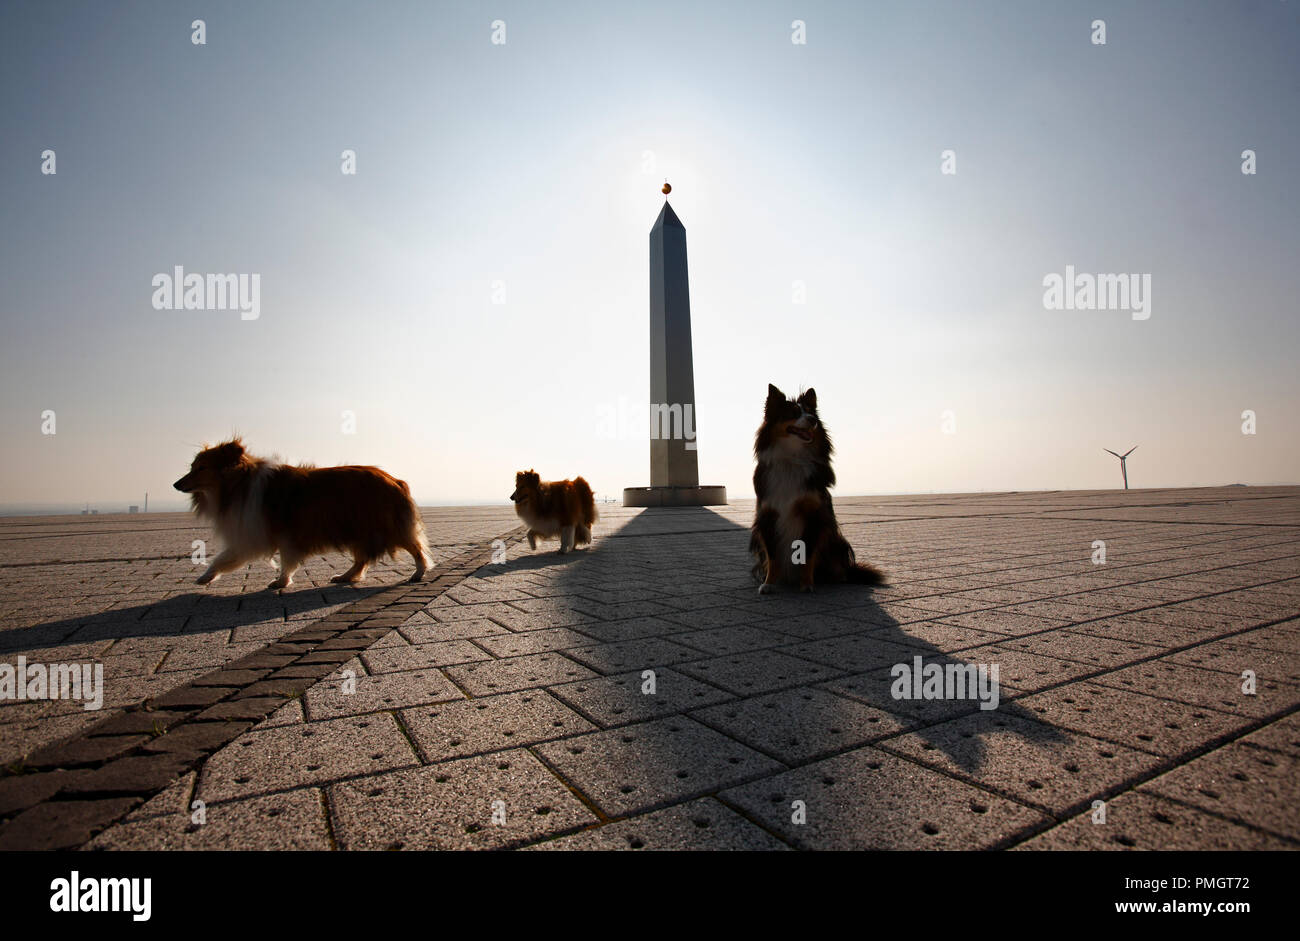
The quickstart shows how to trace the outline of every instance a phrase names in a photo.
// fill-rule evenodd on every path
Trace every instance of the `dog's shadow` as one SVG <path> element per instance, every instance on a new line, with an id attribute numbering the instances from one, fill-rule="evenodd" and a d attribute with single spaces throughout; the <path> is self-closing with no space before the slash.
<path id="1" fill-rule="evenodd" d="M 662 578 L 706 593 L 700 607 L 737 607 L 754 613 L 752 618 L 729 622 L 735 626 L 769 630 L 786 636 L 778 645 L 746 651 L 743 655 L 761 663 L 765 648 L 773 652 L 771 668 L 758 667 L 765 682 L 783 670 L 790 656 L 831 669 L 836 676 L 808 683 L 895 717 L 904 727 L 900 734 L 915 735 L 923 751 L 940 751 L 959 768 L 973 772 L 985 765 L 990 753 L 983 740 L 987 735 L 1012 734 L 1034 745 L 1054 745 L 1066 741 L 1061 731 L 1030 710 L 1011 701 L 1018 691 L 1002 687 L 996 709 L 981 709 L 978 698 L 902 698 L 892 671 L 899 666 L 913 667 L 918 656 L 925 668 L 936 666 L 944 673 L 983 666 L 924 639 L 925 625 L 904 625 L 891 615 L 868 586 L 845 584 L 818 585 L 812 594 L 785 587 L 761 596 L 750 573 L 747 529 L 711 510 L 676 508 L 643 512 L 600 541 L 594 550 L 578 556 L 584 564 L 558 573 L 560 595 L 579 593 L 591 581 L 631 582 L 662 589 Z M 655 755 L 656 760 L 690 763 L 691 755 Z M 616 636 L 617 621 L 607 625 L 606 635 Z M 963 728 L 953 729 L 952 720 L 964 720 Z"/>
<path id="2" fill-rule="evenodd" d="M 489 579 L 493 577 L 526 571 L 541 570 L 572 564 L 587 555 L 591 550 L 590 546 L 579 547 L 561 555 L 555 548 L 545 548 L 541 546 L 535 550 L 529 550 L 526 541 L 521 541 L 519 545 L 508 547 L 507 552 L 515 557 L 508 557 L 500 563 L 490 563 L 475 573 L 478 578 Z"/>
<path id="3" fill-rule="evenodd" d="M 391 586 L 377 583 L 363 586 L 334 585 L 290 591 L 282 594 L 264 589 L 237 595 L 222 595 L 193 591 L 162 600 L 114 609 L 91 615 L 77 615 L 0 632 L 0 653 L 6 654 L 140 637 L 180 637 L 247 626 L 282 619 L 287 633 L 316 619 L 304 616 L 323 608 L 334 608 L 364 599 Z"/>

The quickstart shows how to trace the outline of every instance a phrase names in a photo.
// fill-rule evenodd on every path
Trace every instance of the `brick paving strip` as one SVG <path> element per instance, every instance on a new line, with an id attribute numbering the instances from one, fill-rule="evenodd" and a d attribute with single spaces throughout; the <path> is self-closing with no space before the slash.
<path id="1" fill-rule="evenodd" d="M 429 569 L 423 582 L 388 586 L 164 694 L 142 701 L 70 738 L 42 748 L 0 772 L 0 850 L 49 850 L 77 848 L 212 755 L 396 628 L 429 603 L 491 561 L 492 548 L 473 548 Z M 495 537 L 511 544 L 523 538 L 523 526 Z"/>

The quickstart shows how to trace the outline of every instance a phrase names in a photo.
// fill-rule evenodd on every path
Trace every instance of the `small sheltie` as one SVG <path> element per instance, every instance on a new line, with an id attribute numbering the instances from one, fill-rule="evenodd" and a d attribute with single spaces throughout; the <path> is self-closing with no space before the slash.
<path id="1" fill-rule="evenodd" d="M 796 399 L 787 398 L 776 386 L 769 384 L 763 422 L 757 432 L 754 449 L 757 465 L 753 480 L 757 499 L 755 519 L 751 530 L 750 551 L 755 558 L 753 576 L 762 582 L 758 593 L 767 595 L 779 581 L 797 587 L 811 593 L 815 582 L 848 582 L 879 586 L 885 578 L 877 568 L 856 562 L 854 552 L 841 533 L 833 509 L 829 488 L 835 485 L 835 475 L 831 465 L 832 443 L 818 416 L 815 390 L 810 388 Z"/>
<path id="2" fill-rule="evenodd" d="M 352 584 L 361 580 L 370 564 L 385 555 L 394 555 L 400 549 L 411 553 L 417 565 L 410 582 L 420 582 L 430 562 L 421 517 L 410 496 L 407 484 L 372 466 L 313 467 L 281 464 L 247 454 L 240 438 L 200 450 L 187 474 L 174 483 L 175 489 L 190 494 L 195 515 L 210 520 L 225 545 L 196 583 L 204 585 L 256 558 L 267 558 L 279 550 L 281 575 L 267 587 L 276 590 L 287 589 L 304 558 L 329 549 L 350 552 L 354 565 L 330 581 Z"/>
<path id="3" fill-rule="evenodd" d="M 566 553 L 577 545 L 591 543 L 591 526 L 598 520 L 592 490 L 583 477 L 553 482 L 542 482 L 534 470 L 516 472 L 516 488 L 511 496 L 518 516 L 527 524 L 529 547 L 536 549 L 538 537 L 544 539 L 560 536 L 560 554 Z"/>

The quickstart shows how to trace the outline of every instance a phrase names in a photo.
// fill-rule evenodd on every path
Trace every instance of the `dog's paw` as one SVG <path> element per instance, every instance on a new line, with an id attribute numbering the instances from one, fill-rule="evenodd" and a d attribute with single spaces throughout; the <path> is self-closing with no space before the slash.
<path id="1" fill-rule="evenodd" d="M 772 593 L 774 587 L 769 583 L 764 583 L 759 586 L 758 591 L 759 595 L 764 595 Z"/>
<path id="2" fill-rule="evenodd" d="M 273 581 L 267 585 L 267 589 L 272 590 L 281 591 L 287 588 L 290 583 L 281 578 Z"/>
<path id="3" fill-rule="evenodd" d="M 215 580 L 216 576 L 205 573 L 206 574 L 201 575 L 195 580 L 195 584 L 200 585 L 206 585 Z"/>
<path id="4" fill-rule="evenodd" d="M 424 573 L 417 572 L 410 577 L 409 583 L 418 583 L 422 581 Z"/>
<path id="5" fill-rule="evenodd" d="M 800 591 L 803 593 L 814 593 L 814 585 L 810 583 L 805 585 L 800 586 Z"/>
<path id="6" fill-rule="evenodd" d="M 330 582 L 336 584 L 354 584 L 356 580 L 349 577 L 345 574 L 338 574 L 330 577 Z"/>

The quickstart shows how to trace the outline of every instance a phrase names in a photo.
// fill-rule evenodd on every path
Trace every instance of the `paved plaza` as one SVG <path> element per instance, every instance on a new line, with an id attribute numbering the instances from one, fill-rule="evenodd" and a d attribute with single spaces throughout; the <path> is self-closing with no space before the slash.
<path id="1" fill-rule="evenodd" d="M 752 501 L 708 509 L 629 509 L 603 504 L 592 547 L 561 556 L 554 541 L 530 551 L 511 507 L 441 508 L 424 511 L 436 566 L 422 585 L 406 584 L 410 559 L 379 565 L 358 589 L 328 584 L 347 564 L 339 555 L 310 560 L 286 595 L 264 589 L 276 572 L 261 562 L 200 589 L 193 542 L 215 537 L 187 514 L 0 519 L 0 663 L 103 663 L 104 703 L 98 712 L 68 700 L 0 700 L 0 849 L 677 849 L 1300 849 L 1300 488 L 1232 488 L 839 498 L 835 508 L 857 553 L 889 573 L 888 588 L 831 587 L 758 596 L 746 548 Z M 970 698 L 897 698 L 892 669 L 922 664 L 997 666 L 1000 700 L 993 710 Z"/>

